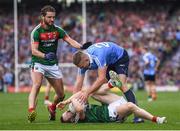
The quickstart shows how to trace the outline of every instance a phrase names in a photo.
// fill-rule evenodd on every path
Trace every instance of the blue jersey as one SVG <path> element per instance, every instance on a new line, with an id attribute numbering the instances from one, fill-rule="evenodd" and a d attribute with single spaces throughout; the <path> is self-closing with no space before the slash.
<path id="1" fill-rule="evenodd" d="M 155 70 L 157 59 L 157 57 L 153 54 L 150 52 L 146 53 L 143 55 L 143 60 L 146 64 L 146 61 L 148 63 L 146 67 L 145 65 L 144 71 L 144 74 L 147 75 L 155 75 Z"/>
<path id="2" fill-rule="evenodd" d="M 80 74 L 85 74 L 86 70 L 96 70 L 96 69 L 104 67 L 115 63 L 116 62 L 123 56 L 124 48 L 123 48 L 112 42 L 99 42 L 101 43 L 96 43 L 91 46 L 87 49 L 86 50 L 86 54 L 89 56 L 90 60 L 90 66 L 87 68 L 81 68 L 79 71 Z"/>

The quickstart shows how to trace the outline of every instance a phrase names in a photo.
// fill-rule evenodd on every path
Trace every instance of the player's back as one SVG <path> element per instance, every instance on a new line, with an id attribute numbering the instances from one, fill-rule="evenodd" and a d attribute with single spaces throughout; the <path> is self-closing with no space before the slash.
<path id="1" fill-rule="evenodd" d="M 91 46 L 87 49 L 87 52 L 91 55 L 97 57 L 100 62 L 102 61 L 102 63 L 107 64 L 107 65 L 115 63 L 116 61 L 122 57 L 124 50 L 125 49 L 121 47 L 115 43 L 111 42 L 99 42 L 101 43 L 96 43 Z"/>

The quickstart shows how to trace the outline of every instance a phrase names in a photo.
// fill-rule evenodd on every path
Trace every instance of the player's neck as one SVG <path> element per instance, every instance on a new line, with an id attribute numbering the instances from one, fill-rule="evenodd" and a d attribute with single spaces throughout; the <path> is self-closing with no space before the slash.
<path id="1" fill-rule="evenodd" d="M 41 20 L 41 24 L 42 28 L 46 29 L 46 30 L 50 28 L 52 26 L 50 26 L 46 24 L 42 21 Z"/>

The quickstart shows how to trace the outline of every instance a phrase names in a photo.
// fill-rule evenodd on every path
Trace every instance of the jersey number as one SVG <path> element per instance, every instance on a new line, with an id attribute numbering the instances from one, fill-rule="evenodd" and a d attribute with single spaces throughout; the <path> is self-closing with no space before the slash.
<path id="1" fill-rule="evenodd" d="M 106 47 L 110 47 L 108 43 L 106 42 L 102 42 L 104 43 L 96 43 L 95 46 L 99 48 Z"/>

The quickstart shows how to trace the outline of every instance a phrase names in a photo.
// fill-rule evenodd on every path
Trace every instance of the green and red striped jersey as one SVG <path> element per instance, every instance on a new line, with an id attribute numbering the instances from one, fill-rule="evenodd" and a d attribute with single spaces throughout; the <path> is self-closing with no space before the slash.
<path id="1" fill-rule="evenodd" d="M 60 27 L 55 25 L 49 26 L 49 28 L 47 29 L 43 28 L 41 24 L 40 24 L 36 26 L 31 33 L 31 43 L 38 44 L 39 44 L 38 49 L 40 51 L 45 54 L 50 52 L 54 52 L 56 54 L 57 49 L 58 45 L 58 41 L 59 39 L 63 39 L 67 35 L 65 31 Z M 58 63 L 58 62 L 57 58 L 51 61 L 46 60 L 43 58 L 42 58 L 32 55 L 32 64 L 36 62 L 39 63 L 46 65 L 53 65 Z"/>

